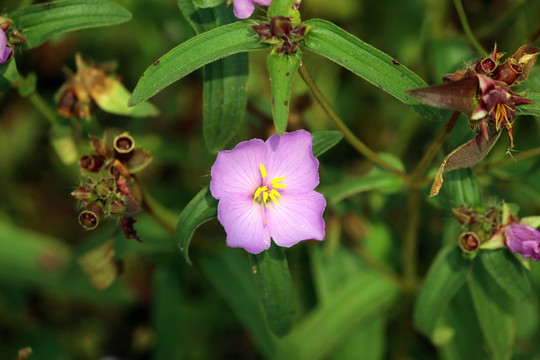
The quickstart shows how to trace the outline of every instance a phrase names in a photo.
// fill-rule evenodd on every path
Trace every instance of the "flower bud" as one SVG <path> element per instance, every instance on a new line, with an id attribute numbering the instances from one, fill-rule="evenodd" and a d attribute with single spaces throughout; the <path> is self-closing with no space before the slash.
<path id="1" fill-rule="evenodd" d="M 77 189 L 70 194 L 78 200 L 85 202 L 90 202 L 95 200 L 95 193 L 90 188 L 83 186 L 82 186 Z"/>
<path id="2" fill-rule="evenodd" d="M 81 170 L 84 170 L 92 172 L 98 172 L 100 169 L 103 163 L 103 158 L 99 156 L 93 155 L 83 155 L 79 160 L 79 166 Z"/>
<path id="3" fill-rule="evenodd" d="M 107 213 L 112 216 L 117 216 L 122 215 L 125 213 L 126 209 L 123 201 L 121 200 L 112 200 L 107 206 Z"/>
<path id="4" fill-rule="evenodd" d="M 100 198 L 105 199 L 111 195 L 116 189 L 115 182 L 114 178 L 106 178 L 108 179 L 103 179 L 98 182 L 95 187 L 95 192 Z"/>
<path id="5" fill-rule="evenodd" d="M 93 230 L 98 226 L 100 217 L 103 215 L 103 211 L 100 205 L 96 203 L 89 205 L 80 213 L 78 219 L 80 224 L 87 230 Z"/>
<path id="6" fill-rule="evenodd" d="M 1 31 L 6 32 L 10 27 L 13 23 L 14 22 L 10 19 L 4 16 L 0 16 L 0 29 Z"/>
<path id="7" fill-rule="evenodd" d="M 453 214 L 456 219 L 457 219 L 461 226 L 465 226 L 472 225 L 478 223 L 479 223 L 479 217 L 478 213 L 468 206 L 462 205 L 458 208 L 456 208 L 452 209 Z"/>
<path id="8" fill-rule="evenodd" d="M 21 29 L 13 29 L 10 34 L 9 37 L 11 44 L 16 45 L 20 44 L 24 44 L 28 42 Z"/>
<path id="9" fill-rule="evenodd" d="M 480 239 L 477 234 L 471 231 L 467 232 L 463 232 L 459 237 L 459 244 L 461 248 L 464 252 L 471 253 L 475 252 L 478 248 L 480 243 Z"/>

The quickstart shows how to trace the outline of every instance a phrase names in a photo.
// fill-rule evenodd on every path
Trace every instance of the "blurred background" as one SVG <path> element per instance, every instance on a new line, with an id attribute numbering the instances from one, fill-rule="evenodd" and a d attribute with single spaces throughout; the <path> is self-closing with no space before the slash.
<path id="1" fill-rule="evenodd" d="M 103 221 L 95 231 L 85 231 L 77 221 L 80 208 L 70 193 L 85 181 L 76 162 L 66 166 L 60 159 L 52 141 L 57 135 L 41 112 L 13 88 L 0 92 L 0 359 L 16 359 L 18 350 L 30 345 L 36 359 L 257 359 L 265 356 L 244 325 L 242 310 L 230 305 L 230 297 L 216 273 L 230 261 L 249 274 L 249 263 L 243 250 L 225 248 L 225 233 L 216 219 L 202 226 L 194 235 L 190 252 L 193 265 L 188 265 L 179 254 L 172 230 L 143 212 L 135 216 L 135 228 L 142 242 L 126 239 L 118 223 Z M 77 158 L 91 151 L 88 135 L 101 136 L 105 130 L 117 134 L 127 130 L 138 145 L 151 152 L 154 161 L 136 177 L 142 188 L 176 218 L 195 193 L 210 183 L 209 170 L 216 157 L 204 147 L 202 135 L 202 72 L 198 71 L 168 87 L 149 100 L 161 111 L 158 117 L 134 118 L 111 115 L 95 107 L 91 121 L 57 117 L 77 143 Z M 302 19 L 323 18 L 333 22 L 412 69 L 429 84 L 441 83 L 441 76 L 455 71 L 480 56 L 466 40 L 452 0 L 373 1 L 361 0 L 304 0 L 301 6 Z M 30 51 L 14 49 L 19 71 L 23 74 L 36 73 L 38 94 L 55 110 L 55 95 L 66 79 L 65 67 L 74 71 L 76 51 L 98 63 L 113 61 L 124 85 L 131 91 L 146 68 L 165 52 L 194 35 L 174 0 L 115 0 L 133 14 L 132 20 L 121 25 L 77 31 L 54 39 Z M 449 113 L 443 113 L 439 121 L 425 119 L 395 99 L 320 56 L 306 52 L 303 61 L 321 89 L 350 128 L 375 151 L 389 153 L 401 159 L 407 170 L 411 170 Z M 405 193 L 399 187 L 385 191 L 366 191 L 329 204 L 326 212 L 327 230 L 339 229 L 338 242 L 348 249 L 362 243 L 377 259 L 393 269 L 399 269 L 399 246 L 406 219 L 404 212 Z M 471 28 L 488 52 L 496 42 L 499 50 L 511 55 L 525 42 L 540 46 L 540 0 L 471 0 L 463 3 Z M 534 158 L 476 174 L 493 204 L 502 199 L 520 205 L 520 215 L 540 215 L 539 158 Z M 256 137 L 266 139 L 273 131 L 270 102 L 270 89 L 264 51 L 250 54 L 249 99 L 244 124 L 227 148 L 241 141 Z M 442 243 L 456 241 L 459 230 L 442 198 L 423 202 L 419 267 L 423 274 Z M 373 168 L 344 141 L 320 157 L 321 186 L 329 186 L 370 172 Z M 312 277 L 310 251 L 320 244 L 303 243 L 287 251 L 295 289 L 298 319 L 316 305 L 317 299 Z M 292 107 L 288 129 L 333 130 L 332 125 L 298 76 L 294 77 Z M 539 146 L 538 118 L 520 117 L 516 120 L 514 138 L 518 152 Z M 464 120 L 457 125 L 444 150 L 446 154 L 473 136 Z M 504 159 L 509 140 L 503 135 L 484 163 Z M 522 87 L 540 93 L 540 68 L 537 64 Z M 417 358 L 430 358 L 437 353 L 419 337 L 414 340 Z M 390 347 L 384 342 L 375 345 L 378 358 L 393 357 Z M 20 6 L 20 0 L 3 0 L 1 10 L 8 14 Z M 91 284 L 97 280 L 111 285 L 99 291 Z M 265 12 L 259 8 L 253 18 L 263 20 Z M 392 335 L 391 325 L 382 330 Z M 533 274 L 540 272 L 533 263 Z M 540 284 L 540 275 L 532 279 Z"/>

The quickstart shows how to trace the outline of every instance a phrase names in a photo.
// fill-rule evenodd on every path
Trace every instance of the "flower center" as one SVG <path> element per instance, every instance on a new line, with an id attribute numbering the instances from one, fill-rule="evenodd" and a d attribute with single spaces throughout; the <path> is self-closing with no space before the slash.
<path id="1" fill-rule="evenodd" d="M 287 187 L 286 185 L 282 183 L 285 179 L 285 177 L 279 177 L 274 179 L 269 182 L 268 183 L 266 179 L 267 175 L 264 165 L 260 162 L 260 171 L 262 179 L 262 183 L 256 190 L 253 197 L 253 200 L 266 206 L 269 199 L 276 204 L 278 204 L 278 197 L 281 198 L 281 195 L 277 189 L 283 189 Z"/>
<path id="2" fill-rule="evenodd" d="M 511 110 L 510 106 L 504 103 L 497 103 L 495 107 L 495 118 L 496 128 L 497 130 L 501 129 L 503 125 L 506 126 L 509 122 L 508 117 L 509 119 L 509 115 L 508 111 Z"/>

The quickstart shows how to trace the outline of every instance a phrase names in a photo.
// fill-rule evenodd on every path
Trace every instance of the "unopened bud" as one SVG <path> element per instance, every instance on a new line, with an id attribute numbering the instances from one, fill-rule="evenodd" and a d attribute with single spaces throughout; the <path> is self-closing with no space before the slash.
<path id="1" fill-rule="evenodd" d="M 92 172 L 98 172 L 100 169 L 103 163 L 103 158 L 99 156 L 93 155 L 83 155 L 79 160 L 79 167 L 83 170 L 89 171 Z"/>
<path id="2" fill-rule="evenodd" d="M 108 179 L 103 179 L 98 182 L 95 187 L 95 191 L 98 196 L 103 199 L 107 198 L 109 195 L 115 191 L 115 182 L 114 178 L 106 178 Z"/>
<path id="3" fill-rule="evenodd" d="M 90 188 L 83 186 L 82 186 L 77 189 L 70 194 L 78 200 L 82 201 L 87 202 L 95 200 L 95 194 Z"/>
<path id="4" fill-rule="evenodd" d="M 461 226 L 465 226 L 472 225 L 479 222 L 478 216 L 477 212 L 472 209 L 472 208 L 462 205 L 458 208 L 456 208 L 452 209 L 453 214 L 456 219 L 457 219 Z"/>
<path id="5" fill-rule="evenodd" d="M 9 37 L 11 44 L 16 45 L 20 44 L 24 44 L 28 42 L 21 29 L 13 29 L 10 34 Z"/>
<path id="6" fill-rule="evenodd" d="M 473 232 L 465 232 L 460 235 L 459 240 L 459 244 L 461 248 L 464 252 L 471 253 L 475 252 L 478 248 L 480 244 L 480 240 L 477 234 Z"/>
<path id="7" fill-rule="evenodd" d="M 109 215 L 114 216 L 122 215 L 124 214 L 126 209 L 122 200 L 112 200 L 108 205 L 108 211 L 107 211 Z"/>
<path id="8" fill-rule="evenodd" d="M 4 32 L 6 32 L 10 27 L 13 23 L 14 22 L 10 19 L 4 16 L 0 16 L 0 29 Z"/>
<path id="9" fill-rule="evenodd" d="M 90 205 L 84 210 L 80 213 L 78 219 L 80 224 L 87 230 L 93 230 L 98 226 L 100 217 L 103 215 L 103 211 L 100 205 L 94 203 Z"/>

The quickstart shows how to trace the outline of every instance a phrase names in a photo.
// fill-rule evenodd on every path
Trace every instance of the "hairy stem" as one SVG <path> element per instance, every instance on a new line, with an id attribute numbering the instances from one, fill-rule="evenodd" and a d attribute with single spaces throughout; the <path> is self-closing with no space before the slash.
<path id="1" fill-rule="evenodd" d="M 343 135 L 346 140 L 361 154 L 374 163 L 382 167 L 395 174 L 403 179 L 407 180 L 408 178 L 407 174 L 385 161 L 359 139 L 354 134 L 339 117 L 332 108 L 318 87 L 305 67 L 303 63 L 301 63 L 298 69 L 299 74 L 310 89 L 314 97 L 337 128 Z"/>
<path id="2" fill-rule="evenodd" d="M 486 54 L 486 52 L 480 44 L 472 32 L 468 23 L 464 9 L 462 5 L 461 0 L 454 0 L 454 4 L 457 12 L 464 31 L 466 35 L 471 43 L 476 49 L 480 54 Z"/>
<path id="3" fill-rule="evenodd" d="M 55 124 L 57 122 L 57 118 L 55 113 L 44 100 L 37 92 L 34 92 L 28 96 L 28 98 L 38 111 L 42 113 L 42 114 L 51 124 Z"/>

